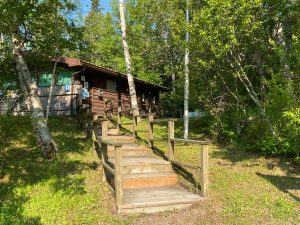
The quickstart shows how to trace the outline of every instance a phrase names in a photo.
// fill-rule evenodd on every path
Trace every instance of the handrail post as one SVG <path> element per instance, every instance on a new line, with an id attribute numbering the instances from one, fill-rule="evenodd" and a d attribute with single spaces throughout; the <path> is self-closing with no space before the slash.
<path id="1" fill-rule="evenodd" d="M 201 195 L 203 198 L 207 198 L 208 196 L 208 144 L 201 144 L 200 155 L 200 169 L 201 167 L 200 174 L 201 191 Z"/>
<path id="2" fill-rule="evenodd" d="M 116 148 L 115 146 L 115 194 L 117 205 L 118 206 L 120 206 L 122 204 L 123 196 L 123 170 L 122 166 L 123 150 L 121 146 L 117 146 Z"/>
<path id="3" fill-rule="evenodd" d="M 168 122 L 168 160 L 171 161 L 169 160 L 174 160 L 174 141 L 170 140 L 173 139 L 175 137 L 174 132 L 174 121 L 170 120 Z"/>
<path id="4" fill-rule="evenodd" d="M 121 127 L 120 123 L 121 125 L 121 110 L 122 110 L 121 106 L 118 106 L 118 119 L 117 117 L 118 121 L 117 119 L 118 126 L 117 124 L 119 131 Z"/>
<path id="5" fill-rule="evenodd" d="M 133 135 L 136 139 L 137 135 L 137 120 L 138 118 L 135 114 L 134 112 L 133 117 Z"/>
<path id="6" fill-rule="evenodd" d="M 91 127 L 90 121 L 91 123 L 90 118 L 90 113 L 91 113 L 90 109 L 87 109 L 85 114 L 84 116 L 85 122 L 84 120 L 84 125 L 86 136 L 86 138 L 90 138 L 91 136 L 91 129 L 90 125 Z"/>
<path id="7" fill-rule="evenodd" d="M 101 143 L 101 158 L 102 166 L 107 162 L 108 158 L 107 153 L 108 155 L 108 145 L 103 143 Z M 106 176 L 104 166 L 103 169 L 103 176 L 102 180 L 105 181 L 106 181 Z"/>
<path id="8" fill-rule="evenodd" d="M 108 121 L 107 120 L 103 120 L 102 123 L 102 135 L 101 133 L 102 139 L 103 139 L 107 138 L 108 134 Z"/>
<path id="9" fill-rule="evenodd" d="M 154 120 L 154 116 L 151 114 L 149 114 L 148 117 L 148 147 L 152 148 L 154 146 L 153 137 L 153 123 L 152 123 Z"/>
<path id="10" fill-rule="evenodd" d="M 92 137 L 93 143 L 93 147 L 96 151 L 96 147 L 95 143 L 97 140 L 97 124 L 94 122 L 98 119 L 98 115 L 97 114 L 93 114 L 92 129 Z"/>

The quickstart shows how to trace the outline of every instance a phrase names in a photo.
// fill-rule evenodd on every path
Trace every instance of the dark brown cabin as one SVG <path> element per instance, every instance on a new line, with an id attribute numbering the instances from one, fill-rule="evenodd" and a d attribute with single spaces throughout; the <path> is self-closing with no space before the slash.
<path id="1" fill-rule="evenodd" d="M 89 104 L 91 107 L 91 111 L 100 115 L 104 115 L 106 111 L 110 110 L 112 114 L 116 114 L 119 106 L 123 111 L 130 110 L 131 106 L 127 77 L 125 74 L 84 61 L 76 58 L 61 58 L 59 61 L 59 65 L 69 70 L 78 71 L 73 73 L 73 77 L 75 84 L 79 84 L 89 90 L 90 97 L 82 101 L 83 104 Z M 142 79 L 134 78 L 140 114 L 142 114 L 150 112 L 160 114 L 160 92 L 164 92 L 170 90 L 165 87 L 141 80 Z"/>

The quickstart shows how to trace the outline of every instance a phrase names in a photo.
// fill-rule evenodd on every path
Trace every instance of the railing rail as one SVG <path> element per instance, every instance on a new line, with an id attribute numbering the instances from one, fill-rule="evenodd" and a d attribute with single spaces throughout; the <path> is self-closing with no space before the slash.
<path id="1" fill-rule="evenodd" d="M 187 139 L 175 138 L 175 129 L 174 125 L 177 120 L 172 118 L 168 119 L 154 119 L 154 114 L 148 114 L 148 127 L 147 131 L 148 147 L 153 148 L 154 146 L 154 141 L 162 140 L 163 141 L 167 141 L 168 145 L 168 149 L 167 158 L 172 164 L 191 169 L 196 170 L 199 175 L 200 184 L 201 188 L 200 195 L 205 198 L 208 196 L 208 148 L 211 141 L 203 140 L 193 140 Z M 115 175 L 115 193 L 118 205 L 119 203 L 120 205 L 123 197 L 123 186 L 122 179 L 123 181 L 122 168 L 122 160 L 121 160 L 123 156 L 122 143 L 118 142 L 108 139 L 108 135 L 109 119 L 105 118 L 98 118 L 97 114 L 93 116 L 93 117 L 93 136 L 94 144 L 100 143 L 101 145 L 102 162 L 107 171 Z M 175 143 L 179 142 L 192 144 L 196 144 L 200 146 L 200 162 L 199 166 L 197 166 L 181 162 L 175 159 Z M 168 138 L 154 138 L 154 123 L 165 123 L 168 123 Z M 138 116 L 132 116 L 133 123 L 121 123 L 121 116 L 118 112 L 118 121 L 117 119 L 118 126 L 122 126 L 122 124 L 133 125 L 133 133 L 136 138 L 137 134 L 137 122 L 139 117 L 144 117 L 144 115 Z M 111 168 L 107 163 L 107 151 L 109 145 L 114 149 L 115 154 L 115 169 Z M 102 139 L 98 140 L 96 130 L 99 125 L 101 126 L 101 138 Z M 122 110 L 118 110 L 119 113 Z"/>
<path id="2" fill-rule="evenodd" d="M 211 141 L 207 141 L 195 140 L 175 138 L 174 122 L 178 120 L 174 119 L 154 119 L 154 117 L 149 114 L 148 119 L 148 146 L 152 148 L 154 147 L 154 141 L 162 140 L 168 142 L 168 152 L 167 157 L 170 162 L 181 167 L 184 167 L 195 170 L 199 173 L 201 190 L 200 195 L 205 198 L 208 196 L 208 147 Z M 196 166 L 188 164 L 175 160 L 175 142 L 180 142 L 194 144 L 200 144 L 200 165 Z M 168 138 L 164 138 L 160 139 L 154 138 L 154 123 L 164 123 L 166 122 L 168 123 Z"/>
<path id="3" fill-rule="evenodd" d="M 101 161 L 103 166 L 107 171 L 113 175 L 114 175 L 114 181 L 115 187 L 114 191 L 117 204 L 117 205 L 121 205 L 122 204 L 123 194 L 123 167 L 122 163 L 123 153 L 122 143 L 109 139 L 108 138 L 108 120 L 105 118 L 100 118 L 96 115 L 93 115 L 93 130 L 92 134 L 94 146 L 96 149 L 101 143 L 101 147 L 97 149 L 100 150 L 101 154 Z M 113 168 L 107 163 L 108 161 L 108 147 L 110 146 L 112 147 L 114 152 L 115 152 L 115 161 L 114 168 Z M 99 125 L 101 128 L 101 138 L 102 139 L 98 138 L 97 131 L 99 129 Z"/>

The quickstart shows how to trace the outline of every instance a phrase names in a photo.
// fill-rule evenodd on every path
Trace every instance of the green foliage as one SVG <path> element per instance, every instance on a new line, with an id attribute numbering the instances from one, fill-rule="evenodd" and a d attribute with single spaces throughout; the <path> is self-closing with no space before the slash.
<path id="1" fill-rule="evenodd" d="M 300 104 L 300 56 L 300 38 L 300 6 L 299 1 L 286 0 L 282 1 L 212 0 L 199 1 L 195 0 L 189 1 L 190 13 L 190 26 L 185 23 L 185 1 L 179 0 L 172 1 L 168 0 L 155 1 L 147 0 L 127 0 L 126 7 L 127 39 L 132 60 L 132 70 L 136 77 L 175 89 L 171 94 L 167 93 L 161 97 L 161 104 L 169 116 L 178 116 L 183 107 L 183 70 L 185 42 L 184 35 L 187 29 L 190 33 L 189 51 L 190 55 L 190 111 L 205 111 L 209 116 L 207 129 L 216 140 L 229 143 L 241 141 L 253 145 L 257 142 L 262 151 L 266 153 L 291 155 L 293 157 L 300 157 L 297 149 L 298 139 L 295 135 L 298 133 L 294 120 L 288 112 L 294 113 Z M 49 58 L 55 54 L 55 32 L 60 34 L 59 44 L 61 53 L 67 56 L 79 57 L 100 65 L 124 72 L 125 68 L 120 31 L 118 1 L 112 0 L 112 10 L 106 13 L 102 11 L 99 1 L 92 1 L 93 6 L 83 22 L 75 16 L 78 12 L 76 0 L 60 1 L 0 1 L 0 33 L 4 34 L 4 41 L 0 47 L 0 89 L 8 79 L 15 80 L 11 54 L 11 31 L 27 46 L 26 58 L 31 70 L 42 70 L 49 66 Z M 56 27 L 55 15 L 57 7 L 59 21 Z M 277 137 L 273 137 L 270 131 L 270 123 Z M 236 128 L 242 123 L 240 131 Z M 245 77 L 249 82 L 245 86 Z"/>
<path id="2" fill-rule="evenodd" d="M 28 117 L 14 117 L 0 116 L 0 225 L 19 224 L 121 224 L 128 224 L 128 220 L 120 218 L 110 213 L 111 199 L 111 193 L 106 183 L 102 179 L 102 172 L 99 159 L 94 153 L 91 141 L 84 140 L 84 134 L 80 128 L 72 118 L 50 118 L 49 122 L 49 126 L 52 131 L 52 135 L 55 141 L 60 147 L 60 153 L 54 161 L 45 161 L 41 152 L 36 146 L 34 135 L 31 126 L 31 119 Z"/>

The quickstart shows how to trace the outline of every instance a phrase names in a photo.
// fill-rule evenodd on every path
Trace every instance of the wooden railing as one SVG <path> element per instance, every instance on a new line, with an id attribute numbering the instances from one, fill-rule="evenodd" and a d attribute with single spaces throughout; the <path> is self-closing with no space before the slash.
<path id="1" fill-rule="evenodd" d="M 190 169 L 195 170 L 199 173 L 200 183 L 201 188 L 200 195 L 205 198 L 208 196 L 208 147 L 211 141 L 203 141 L 197 140 L 183 139 L 175 138 L 174 122 L 178 120 L 174 119 L 154 119 L 153 116 L 149 115 L 148 120 L 148 146 L 152 148 L 154 147 L 154 140 L 167 141 L 168 143 L 168 153 L 167 155 L 168 159 L 171 163 L 181 167 L 185 167 Z M 175 142 L 182 142 L 192 144 L 199 144 L 200 148 L 200 163 L 199 167 L 193 165 L 180 162 L 175 159 Z M 154 130 L 153 128 L 155 123 L 165 123 L 166 121 L 168 124 L 168 138 L 154 139 Z"/>
<path id="2" fill-rule="evenodd" d="M 92 136 L 93 140 L 94 148 L 100 152 L 101 160 L 103 166 L 108 172 L 114 176 L 114 183 L 115 187 L 114 192 L 117 204 L 117 205 L 121 205 L 123 197 L 123 179 L 122 162 L 123 154 L 122 143 L 112 140 L 108 139 L 108 120 L 105 118 L 99 118 L 98 115 L 93 115 L 93 129 Z M 108 146 L 112 146 L 115 153 L 115 159 L 114 168 L 111 167 L 108 162 Z M 97 131 L 101 130 L 101 138 L 99 132 Z M 105 177 L 105 172 L 104 175 Z"/>
<path id="3" fill-rule="evenodd" d="M 154 119 L 154 114 L 147 114 L 149 115 L 132 116 L 134 122 L 130 123 L 121 123 L 120 114 L 118 117 L 118 127 L 125 124 L 130 125 L 131 123 L 134 135 L 137 136 L 137 117 L 147 117 L 148 119 L 147 139 L 148 143 L 148 147 L 153 148 L 154 146 L 154 141 L 167 141 L 168 145 L 168 150 L 167 157 L 169 161 L 173 164 L 184 168 L 185 167 L 196 171 L 199 175 L 200 185 L 201 189 L 200 191 L 200 195 L 205 198 L 208 196 L 208 147 L 211 141 L 205 141 L 185 139 L 175 138 L 175 126 L 174 126 L 176 119 Z M 100 149 L 101 154 L 101 158 L 103 166 L 108 172 L 115 176 L 115 193 L 118 204 L 121 204 L 122 199 L 123 195 L 123 189 L 122 182 L 123 178 L 122 173 L 122 160 L 121 160 L 123 156 L 122 143 L 118 142 L 108 139 L 108 135 L 109 119 L 105 118 L 100 118 L 96 115 L 93 115 L 93 132 L 92 134 L 94 146 L 96 149 Z M 196 166 L 189 164 L 181 162 L 175 159 L 175 143 L 179 142 L 193 144 L 198 144 L 200 147 L 200 162 L 199 166 Z M 154 123 L 168 123 L 168 138 L 154 138 Z M 107 163 L 108 161 L 107 152 L 108 146 L 112 146 L 116 155 L 115 160 L 115 170 Z M 101 140 L 98 138 L 100 135 L 96 133 L 101 129 Z M 98 144 L 101 144 L 101 148 L 98 148 Z"/>

